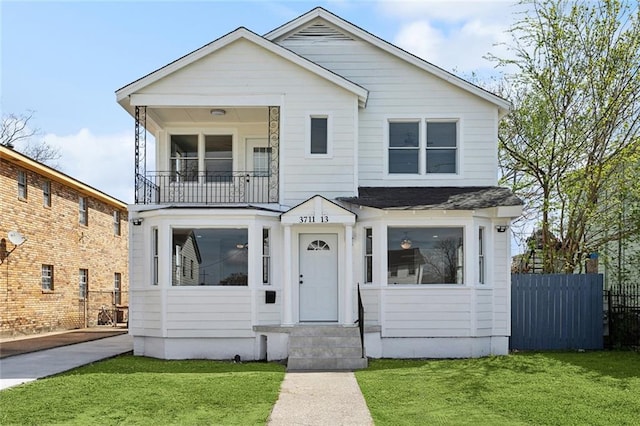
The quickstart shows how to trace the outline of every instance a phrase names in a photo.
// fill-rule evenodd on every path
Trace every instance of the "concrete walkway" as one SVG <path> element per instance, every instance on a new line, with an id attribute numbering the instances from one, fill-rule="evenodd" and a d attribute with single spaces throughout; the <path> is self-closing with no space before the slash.
<path id="1" fill-rule="evenodd" d="M 0 359 L 0 390 L 73 369 L 83 365 L 122 354 L 133 350 L 133 344 L 132 337 L 126 334 L 80 343 L 8 357 Z"/>
<path id="2" fill-rule="evenodd" d="M 333 426 L 344 425 L 356 426 L 373 425 L 373 421 L 353 372 L 287 372 L 282 384 L 279 398 L 274 407 L 268 425 L 273 426 L 289 426 L 298 425 L 312 426 L 329 425 Z"/>

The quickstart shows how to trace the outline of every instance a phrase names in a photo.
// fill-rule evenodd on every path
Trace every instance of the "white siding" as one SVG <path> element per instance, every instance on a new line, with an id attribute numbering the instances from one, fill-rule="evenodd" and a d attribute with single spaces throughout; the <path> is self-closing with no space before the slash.
<path id="1" fill-rule="evenodd" d="M 367 284 L 360 287 L 362 299 L 363 304 L 365 312 L 365 326 L 376 325 L 380 325 L 380 288 L 367 288 Z"/>
<path id="2" fill-rule="evenodd" d="M 359 186 L 398 186 L 497 185 L 497 107 L 365 42 L 344 40 L 319 43 L 308 43 L 284 40 L 282 45 L 366 88 L 370 92 L 366 109 L 360 110 L 359 125 Z M 460 120 L 460 176 L 401 178 L 384 178 L 384 158 L 387 154 L 383 146 L 385 120 L 392 118 L 448 118 Z"/>
<path id="3" fill-rule="evenodd" d="M 466 337 L 471 335 L 471 303 L 470 298 L 472 289 L 463 287 L 437 288 L 425 286 L 424 288 L 397 288 L 389 287 L 383 290 L 384 305 L 382 331 L 382 337 Z"/>
<path id="4" fill-rule="evenodd" d="M 199 288 L 189 289 L 181 288 L 179 289 L 170 289 L 167 293 L 168 301 L 167 305 L 166 320 L 167 337 L 252 337 L 251 304 L 251 291 L 247 288 Z"/>
<path id="5" fill-rule="evenodd" d="M 283 179 L 280 183 L 284 189 L 284 204 L 292 206 L 319 193 L 329 198 L 354 195 L 355 190 L 354 173 L 354 159 L 357 101 L 356 95 L 292 63 L 245 40 L 238 40 L 230 45 L 141 90 L 142 94 L 170 95 L 177 93 L 184 95 L 197 95 L 204 98 L 225 95 L 237 96 L 263 94 L 281 95 L 280 169 L 284 171 Z M 332 119 L 333 154 L 331 158 L 311 158 L 305 155 L 306 127 L 309 114 L 329 114 Z"/>

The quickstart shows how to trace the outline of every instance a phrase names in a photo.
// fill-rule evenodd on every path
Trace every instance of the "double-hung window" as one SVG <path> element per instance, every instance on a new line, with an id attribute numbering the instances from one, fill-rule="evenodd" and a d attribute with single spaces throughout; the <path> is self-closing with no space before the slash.
<path id="1" fill-rule="evenodd" d="M 88 209 L 87 198 L 85 197 L 80 196 L 79 199 L 79 223 L 83 225 L 88 225 Z"/>
<path id="2" fill-rule="evenodd" d="M 41 271 L 41 286 L 43 291 L 54 291 L 54 270 L 53 265 L 42 264 Z"/>
<path id="3" fill-rule="evenodd" d="M 364 246 L 365 244 L 364 265 L 364 283 L 373 283 L 373 252 L 372 250 L 373 246 L 373 242 L 372 238 L 373 236 L 372 232 L 372 228 L 365 228 L 365 239 Z"/>
<path id="4" fill-rule="evenodd" d="M 198 181 L 201 176 L 208 182 L 229 182 L 232 176 L 233 164 L 233 136 L 229 134 L 206 135 L 200 134 L 193 134 L 183 135 L 175 134 L 170 136 L 171 151 L 170 156 L 172 181 L 193 182 Z"/>
<path id="5" fill-rule="evenodd" d="M 422 175 L 439 174 L 458 174 L 458 123 L 454 121 L 441 120 L 437 121 L 429 120 L 393 120 L 388 122 L 388 174 Z"/>
<path id="6" fill-rule="evenodd" d="M 46 180 L 42 182 L 43 200 L 43 206 L 47 207 L 51 207 L 51 181 L 47 180 Z"/>
<path id="7" fill-rule="evenodd" d="M 27 176 L 25 171 L 19 170 L 17 174 L 18 192 L 18 197 L 21 199 L 27 199 Z"/>
<path id="8" fill-rule="evenodd" d="M 79 269 L 79 299 L 83 300 L 87 299 L 88 283 L 88 269 Z"/>
<path id="9" fill-rule="evenodd" d="M 113 221 L 114 235 L 116 236 L 120 236 L 121 234 L 121 224 L 120 211 L 115 210 L 113 213 Z"/>
<path id="10" fill-rule="evenodd" d="M 196 181 L 198 176 L 198 135 L 171 135 L 171 173 L 172 179 L 179 181 Z"/>
<path id="11" fill-rule="evenodd" d="M 263 228 L 263 233 L 262 238 L 263 242 L 262 259 L 262 281 L 263 285 L 270 285 L 270 244 L 271 246 L 270 237 L 270 228 Z"/>
<path id="12" fill-rule="evenodd" d="M 205 135 L 205 171 L 208 182 L 227 182 L 231 179 L 233 167 L 232 152 L 232 135 Z"/>
<path id="13" fill-rule="evenodd" d="M 479 260 L 478 269 L 478 284 L 485 284 L 485 228 L 480 226 L 478 234 L 478 262 Z"/>
<path id="14" fill-rule="evenodd" d="M 122 280 L 121 273 L 116 272 L 115 274 L 114 272 L 114 304 L 117 305 L 121 305 L 122 301 Z"/>

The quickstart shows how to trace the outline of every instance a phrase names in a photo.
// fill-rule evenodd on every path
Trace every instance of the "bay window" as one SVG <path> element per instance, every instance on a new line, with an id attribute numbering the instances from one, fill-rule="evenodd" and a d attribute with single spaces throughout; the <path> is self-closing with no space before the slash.
<path id="1" fill-rule="evenodd" d="M 173 228 L 172 233 L 172 271 L 172 286 L 248 286 L 248 229 L 228 229 L 214 228 L 210 229 L 188 228 Z M 193 273 L 187 274 L 185 270 L 190 268 L 193 263 Z"/>
<path id="2" fill-rule="evenodd" d="M 387 239 L 388 249 L 387 256 L 388 284 L 463 284 L 463 262 L 464 256 L 463 227 L 389 227 L 387 231 Z"/>

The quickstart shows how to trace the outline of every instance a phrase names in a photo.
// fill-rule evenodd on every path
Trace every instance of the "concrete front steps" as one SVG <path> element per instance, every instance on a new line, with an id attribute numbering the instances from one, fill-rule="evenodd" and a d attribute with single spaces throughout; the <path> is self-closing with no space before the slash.
<path id="1" fill-rule="evenodd" d="M 367 358 L 362 356 L 362 348 L 358 326 L 316 325 L 297 325 L 291 331 L 289 337 L 287 371 L 314 370 L 350 370 L 367 368 Z"/>

